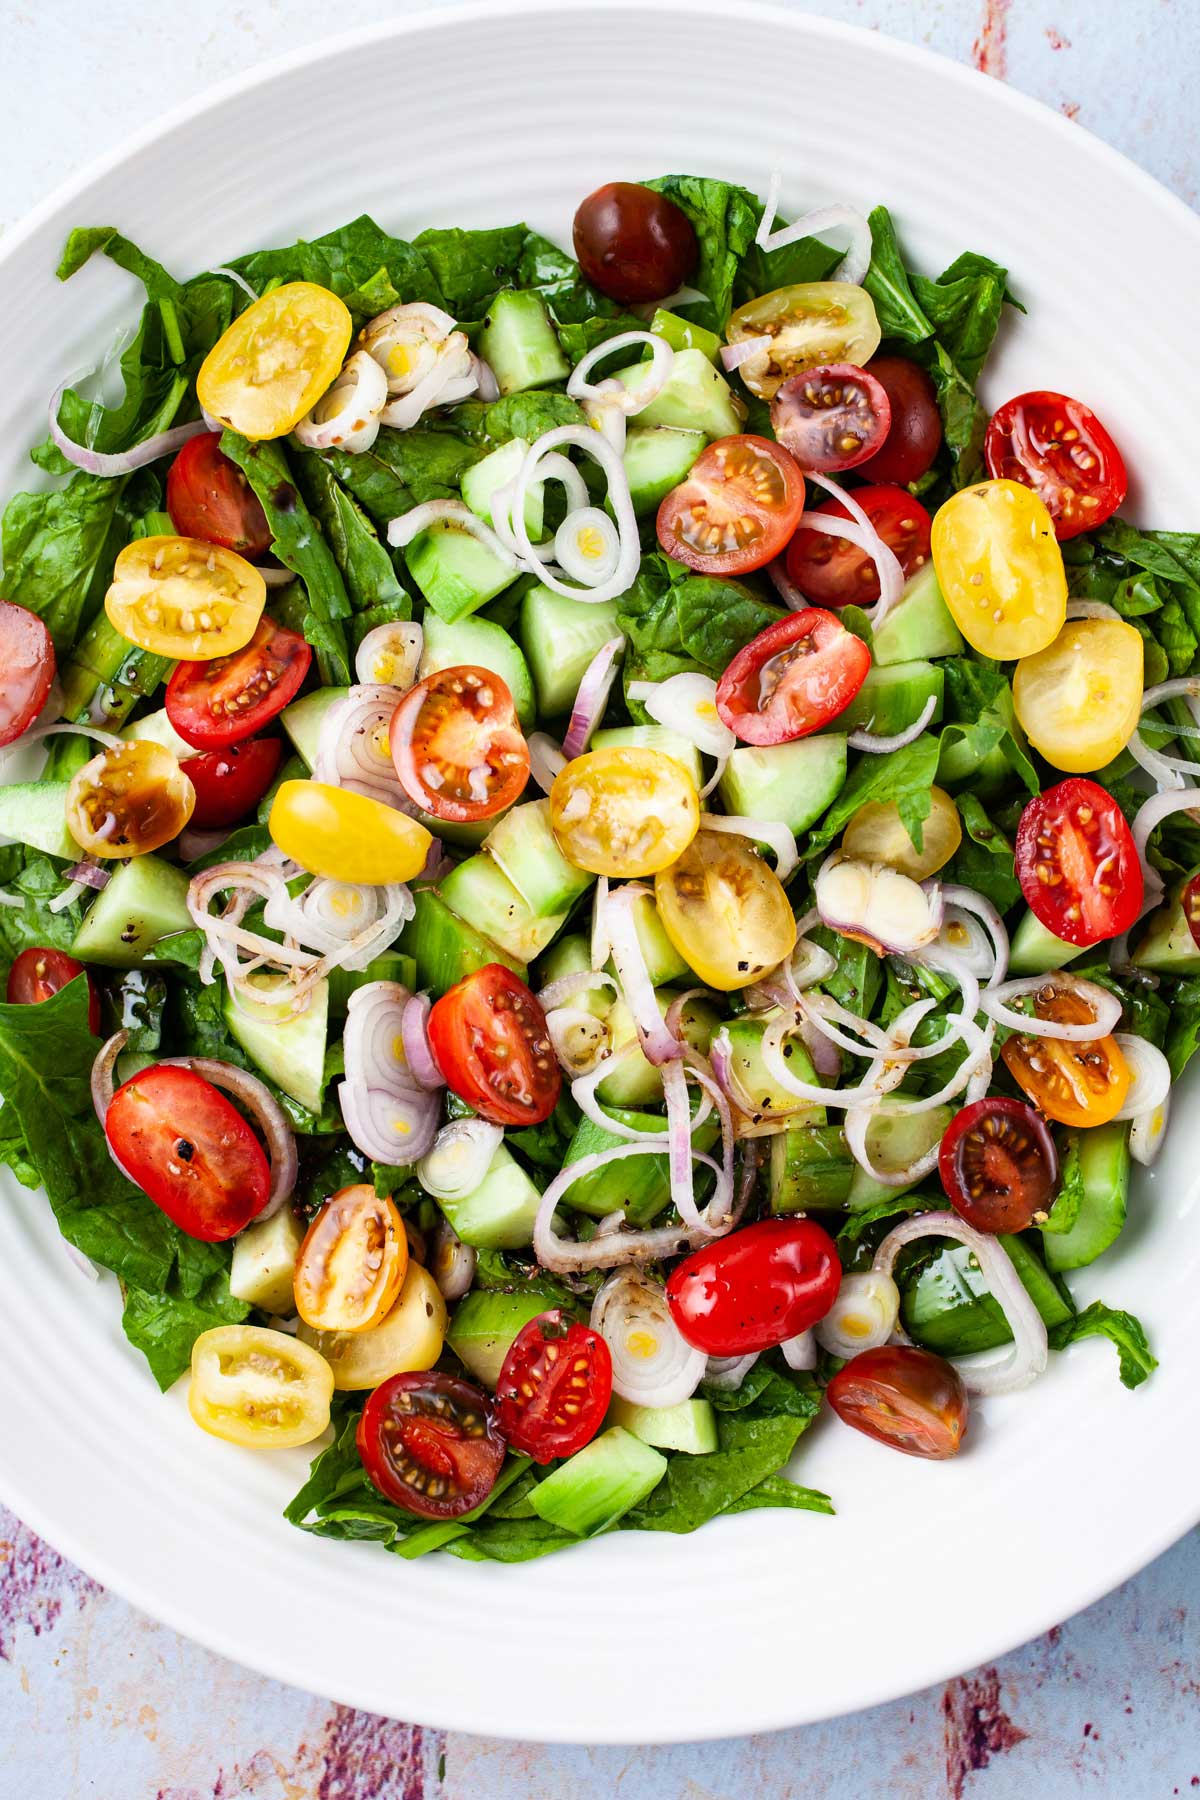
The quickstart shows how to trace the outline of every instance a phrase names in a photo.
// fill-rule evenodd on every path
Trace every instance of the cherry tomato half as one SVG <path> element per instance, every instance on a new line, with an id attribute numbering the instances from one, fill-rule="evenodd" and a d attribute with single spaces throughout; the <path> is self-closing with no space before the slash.
<path id="1" fill-rule="evenodd" d="M 559 849 L 575 867 L 608 876 L 637 877 L 654 873 L 674 862 L 697 834 L 700 812 L 696 785 L 689 771 L 670 754 L 647 748 L 612 746 L 578 755 L 560 769 L 553 782 L 550 798 L 552 831 Z"/>
<path id="2" fill-rule="evenodd" d="M 195 790 L 171 751 L 149 739 L 124 741 L 102 751 L 76 772 L 70 783 L 66 801 L 66 819 L 71 835 L 84 851 L 102 858 L 126 858 L 156 850 L 176 837 L 189 824 L 195 805 Z"/>
<path id="3" fill-rule="evenodd" d="M 349 345 L 353 328 L 351 313 L 339 297 L 317 284 L 302 281 L 286 283 L 264 295 L 238 315 L 205 358 L 197 377 L 197 395 L 203 409 L 221 423 L 256 441 L 286 436 L 336 379 Z"/>
<path id="4" fill-rule="evenodd" d="M 0 747 L 13 743 L 35 720 L 44 706 L 56 673 L 56 657 L 49 631 L 41 618 L 23 606 L 0 599 Z"/>
<path id="5" fill-rule="evenodd" d="M 816 366 L 782 384 L 770 404 L 771 424 L 777 438 L 793 456 L 801 469 L 832 473 L 858 466 L 881 447 L 892 423 L 889 396 L 872 372 L 844 363 Z"/>
<path id="6" fill-rule="evenodd" d="M 825 1393 L 839 1419 L 878 1442 L 903 1453 L 931 1460 L 946 1460 L 960 1450 L 968 1421 L 968 1397 L 960 1375 L 946 1359 L 915 1346 L 886 1345 L 857 1354 L 830 1380 Z"/>
<path id="7" fill-rule="evenodd" d="M 134 540 L 118 552 L 104 606 L 111 625 L 132 643 L 157 655 L 208 661 L 229 654 L 251 641 L 265 605 L 266 587 L 261 572 L 237 553 L 197 539 L 163 535 Z"/>
<path id="8" fill-rule="evenodd" d="M 392 1503 L 419 1516 L 434 1519 L 452 1519 L 477 1507 L 491 1492 L 504 1460 L 505 1447 L 491 1399 L 469 1382 L 435 1371 L 397 1374 L 377 1388 L 367 1400 L 357 1428 L 356 1445 L 371 1483 Z"/>
<path id="9" fill-rule="evenodd" d="M 990 475 L 1023 483 L 1038 492 L 1054 522 L 1055 534 L 1061 542 L 1100 525 L 1120 507 L 1129 486 L 1126 469 L 1119 450 L 1095 414 L 1079 401 L 1052 391 L 1033 391 L 1008 400 L 992 417 L 985 438 L 984 453 Z"/>
<path id="10" fill-rule="evenodd" d="M 1182 890 L 1181 901 L 1184 918 L 1196 946 L 1200 949 L 1200 872 L 1191 877 Z"/>
<path id="11" fill-rule="evenodd" d="M 283 749 L 282 741 L 275 738 L 259 738 L 221 750 L 211 750 L 185 760 L 180 767 L 195 788 L 196 800 L 191 823 L 200 829 L 214 829 L 235 824 L 250 812 L 268 790 L 278 769 Z"/>
<path id="12" fill-rule="evenodd" d="M 436 671 L 408 691 L 391 718 L 390 745 L 397 776 L 407 795 L 426 812 L 447 822 L 473 822 L 491 817 L 513 804 L 530 778 L 529 748 L 520 729 L 511 692 L 500 676 L 482 667 L 459 665 Z"/>
<path id="13" fill-rule="evenodd" d="M 703 450 L 685 481 L 670 491 L 661 502 L 657 517 L 657 539 L 668 555 L 703 573 L 734 576 L 763 567 L 784 549 L 804 508 L 804 481 L 791 455 L 766 439 L 751 434 L 720 439 Z"/>
<path id="14" fill-rule="evenodd" d="M 768 1349 L 813 1326 L 829 1311 L 837 1296 L 842 1272 L 835 1245 L 828 1232 L 811 1220 L 776 1218 L 757 1222 L 695 1252 L 676 1265 L 665 1289 L 673 1318 L 685 1340 L 714 1357 L 739 1356 Z"/>
<path id="15" fill-rule="evenodd" d="M 313 1441 L 328 1425 L 334 1384 L 332 1371 L 317 1350 L 286 1333 L 252 1325 L 226 1325 L 202 1333 L 193 1344 L 188 1399 L 191 1418 L 206 1432 L 226 1441 L 257 1449 L 293 1447 Z"/>
<path id="16" fill-rule="evenodd" d="M 572 1455 L 594 1437 L 602 1425 L 612 1394 L 612 1357 L 605 1339 L 589 1327 L 567 1317 L 560 1309 L 552 1309 L 534 1318 L 521 1329 L 507 1351 L 497 1382 L 496 1399 L 500 1427 L 510 1446 L 541 1464 Z"/>
<path id="17" fill-rule="evenodd" d="M 826 606 L 868 605 L 880 596 L 879 572 L 869 555 L 848 539 L 836 537 L 807 526 L 797 531 L 787 549 L 786 567 L 789 578 L 811 602 Z M 903 488 L 886 485 L 856 488 L 853 499 L 863 508 L 876 532 L 896 555 L 907 578 L 929 559 L 932 522 L 926 509 Z M 829 500 L 814 510 L 833 519 L 848 519 L 852 516 L 840 500 Z"/>
<path id="18" fill-rule="evenodd" d="M 139 1072 L 116 1091 L 104 1121 L 107 1138 L 121 1166 L 173 1222 L 188 1235 L 206 1242 L 225 1241 L 244 1228 L 265 1207 L 271 1186 L 268 1159 L 249 1125 L 216 1087 L 193 1070 L 158 1063 Z"/>
<path id="19" fill-rule="evenodd" d="M 254 560 L 264 555 L 274 541 L 265 513 L 243 471 L 220 451 L 220 433 L 204 433 L 189 440 L 177 454 L 168 472 L 166 488 L 167 510 L 177 530 L 184 536 L 220 545 Z"/>
<path id="20" fill-rule="evenodd" d="M 436 1059 L 451 1090 L 485 1118 L 500 1125 L 523 1126 L 538 1123 L 552 1114 L 561 1090 L 561 1072 L 549 1037 L 543 1008 L 525 983 L 503 965 L 492 963 L 467 976 L 436 1001 L 428 1017 L 427 1032 Z"/>
<path id="21" fill-rule="evenodd" d="M 960 1109 L 943 1136 L 939 1153 L 939 1175 L 953 1207 L 977 1231 L 1015 1233 L 1027 1229 L 1039 1214 L 1044 1216 L 1053 1201 L 1058 1179 L 1058 1157 L 1048 1128 L 1033 1108 L 1016 1098 L 992 1096 Z"/>
<path id="22" fill-rule="evenodd" d="M 884 389 L 890 405 L 891 425 L 885 440 L 878 450 L 858 467 L 859 477 L 876 484 L 892 484 L 905 487 L 921 478 L 932 466 L 942 442 L 943 428 L 933 383 L 924 369 L 904 356 L 878 356 L 873 358 L 867 371 Z"/>
<path id="23" fill-rule="evenodd" d="M 764 630 L 737 654 L 722 676 L 715 691 L 718 716 L 743 742 L 759 745 L 774 744 L 807 736 L 832 720 L 848 706 L 861 687 L 871 664 L 871 654 L 863 640 L 846 630 L 832 613 L 813 607 L 789 614 Z"/>
<path id="24" fill-rule="evenodd" d="M 312 1221 L 296 1258 L 294 1288 L 297 1312 L 307 1325 L 320 1332 L 365 1332 L 383 1321 L 399 1294 L 408 1266 L 408 1239 L 398 1211 L 390 1198 L 378 1196 L 369 1182 L 342 1188 L 324 1203 Z"/>
<path id="25" fill-rule="evenodd" d="M 1072 776 L 1030 800 L 1021 815 L 1014 846 L 1016 872 L 1025 900 L 1041 924 L 1068 943 L 1086 947 L 1118 936 L 1132 926 L 1142 912 L 1143 875 L 1132 833 L 1116 801 L 1093 780 Z"/>
<path id="26" fill-rule="evenodd" d="M 99 1034 L 101 1023 L 100 1000 L 94 981 L 81 963 L 67 953 L 53 948 L 31 947 L 20 952 L 13 962 L 8 975 L 6 997 L 9 1004 L 37 1004 L 50 999 L 71 981 L 82 975 L 86 978 L 88 993 L 88 1027 L 93 1035 Z"/>
<path id="27" fill-rule="evenodd" d="M 1123 1108 L 1132 1082 L 1131 1072 L 1114 1037 L 1101 1035 L 1081 1042 L 1016 1033 L 1005 1041 L 1000 1055 L 1013 1078 L 1034 1105 L 1048 1118 L 1062 1124 L 1082 1128 L 1108 1123 Z M 1034 996 L 1034 1011 L 1039 1019 L 1084 1026 L 1096 1016 L 1083 997 L 1054 985 L 1052 974 Z"/>
<path id="28" fill-rule="evenodd" d="M 1024 485 L 1008 480 L 989 480 L 958 490 L 937 511 L 929 544 L 939 584 L 953 620 L 969 643 L 984 656 L 1000 660 L 1022 658 L 1042 651 L 1058 637 L 1066 618 L 1067 586 L 1063 560 L 1050 515 L 1040 498 Z"/>
<path id="29" fill-rule="evenodd" d="M 299 634 L 279 625 L 264 614 L 248 643 L 232 653 L 208 661 L 180 661 L 168 683 L 164 704 L 171 723 L 180 736 L 200 749 L 217 749 L 239 742 L 259 731 L 296 697 L 312 663 L 312 649 Z"/>
<path id="30" fill-rule="evenodd" d="M 699 252 L 694 228 L 685 213 L 666 196 L 639 184 L 612 181 L 596 190 L 581 203 L 574 217 L 573 238 L 576 256 L 586 280 L 607 296 L 625 305 L 661 301 L 683 286 L 696 264 Z"/>
<path id="31" fill-rule="evenodd" d="M 654 890 L 659 922 L 677 951 L 706 985 L 726 992 L 755 983 L 790 956 L 796 940 L 796 917 L 778 876 L 745 838 L 723 831 L 701 830 L 679 858 L 654 876 Z"/>
<path id="32" fill-rule="evenodd" d="M 882 333 L 871 298 L 863 287 L 839 281 L 794 284 L 759 296 L 733 311 L 726 325 L 726 339 L 731 345 L 755 339 L 756 352 L 738 366 L 739 376 L 750 392 L 770 400 L 785 380 L 812 367 L 844 362 L 862 368 L 877 350 Z"/>

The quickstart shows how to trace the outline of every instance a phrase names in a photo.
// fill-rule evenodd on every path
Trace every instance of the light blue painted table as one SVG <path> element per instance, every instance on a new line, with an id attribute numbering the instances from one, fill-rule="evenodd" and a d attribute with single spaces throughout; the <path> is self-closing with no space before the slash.
<path id="1" fill-rule="evenodd" d="M 1200 1791 L 1200 1538 L 1192 1536 L 1107 1600 L 994 1666 L 853 1718 L 764 1738 L 660 1750 L 564 1749 L 518 1746 L 405 1726 L 330 1705 L 246 1673 L 156 1626 L 92 1583 L 0 1509 L 0 1800 L 553 1800 L 1027 1800 L 1161 1800 Z M 338 24 L 323 0 L 213 0 L 186 13 L 162 0 L 61 0 L 49 8 L 3 8 L 4 54 L 0 83 L 0 230 L 89 155 L 119 140 L 133 121 L 251 63 L 314 38 Z M 1195 204 L 1200 173 L 1197 0 L 819 0 L 810 10 L 859 22 L 935 47 L 1036 95 L 1111 141 Z M 361 0 L 354 15 L 365 22 L 403 8 Z M 1070 1522 L 1046 1517 L 1046 1530 L 1070 1529 Z"/>

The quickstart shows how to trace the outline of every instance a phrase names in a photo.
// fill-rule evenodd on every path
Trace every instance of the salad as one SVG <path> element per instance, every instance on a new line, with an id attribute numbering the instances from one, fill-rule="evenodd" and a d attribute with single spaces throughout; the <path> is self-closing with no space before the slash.
<path id="1" fill-rule="evenodd" d="M 47 1200 L 81 1276 L 118 1276 L 125 1332 L 164 1389 L 186 1376 L 190 1416 L 212 1437 L 265 1450 L 311 1445 L 316 1459 L 287 1516 L 310 1532 L 514 1562 L 617 1528 L 681 1531 L 753 1507 L 833 1508 L 787 1473 L 800 1437 L 822 1413 L 896 1451 L 939 1460 L 967 1451 L 978 1399 L 1023 1390 L 1075 1339 L 1108 1337 L 1130 1388 L 1156 1367 L 1142 1324 L 1102 1302 L 1078 1309 L 1068 1279 L 1119 1240 L 1133 1162 L 1154 1160 L 1175 1080 L 1200 1040 L 1200 534 L 1141 530 L 1119 518 L 1127 480 L 1118 442 L 1082 401 L 1049 390 L 1013 396 L 989 416 L 975 389 L 1010 293 L 1004 268 L 970 251 L 935 279 L 907 266 L 891 215 L 837 206 L 779 225 L 776 202 L 716 179 L 673 176 L 600 188 L 576 212 L 573 257 L 524 226 L 391 237 L 370 219 L 180 281 L 110 227 L 72 233 L 59 277 L 103 252 L 146 289 L 110 405 L 63 386 L 33 461 L 57 481 L 6 506 L 0 620 L 0 952 L 0 1160 Z"/>

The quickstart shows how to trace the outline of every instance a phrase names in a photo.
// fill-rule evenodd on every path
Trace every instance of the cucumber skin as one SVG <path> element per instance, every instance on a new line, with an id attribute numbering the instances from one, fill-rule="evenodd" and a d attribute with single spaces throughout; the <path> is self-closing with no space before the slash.
<path id="1" fill-rule="evenodd" d="M 1116 1240 L 1125 1224 L 1131 1163 L 1128 1147 L 1129 1126 L 1116 1121 L 1078 1133 L 1080 1169 L 1084 1192 L 1077 1220 L 1068 1232 L 1042 1234 L 1046 1265 L 1055 1273 L 1088 1266 Z"/>
<path id="2" fill-rule="evenodd" d="M 414 916 L 406 925 L 398 946 L 414 959 L 420 986 L 429 987 L 437 997 L 468 975 L 490 963 L 499 963 L 511 969 L 524 981 L 527 977 L 527 967 L 455 915 L 437 892 L 429 888 L 416 888 L 413 892 Z"/>
<path id="3" fill-rule="evenodd" d="M 601 1532 L 643 1500 L 661 1480 L 667 1469 L 667 1458 L 618 1425 L 606 1430 L 561 1464 L 532 1490 L 528 1500 L 539 1517 L 581 1537 Z"/>
<path id="4" fill-rule="evenodd" d="M 966 1248 L 947 1241 L 945 1250 L 914 1279 L 902 1283 L 901 1321 L 915 1343 L 940 1355 L 957 1356 L 994 1348 L 1012 1340 L 1000 1308 L 988 1292 L 971 1293 L 965 1271 L 968 1255 Z M 1033 1250 L 1020 1238 L 1001 1234 L 998 1240 L 1011 1257 L 1018 1274 L 1048 1327 L 1065 1322 L 1074 1312 Z"/>

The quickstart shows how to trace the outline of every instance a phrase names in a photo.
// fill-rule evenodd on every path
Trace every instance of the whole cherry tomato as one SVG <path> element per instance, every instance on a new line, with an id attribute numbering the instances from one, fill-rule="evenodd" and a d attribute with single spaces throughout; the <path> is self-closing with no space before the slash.
<path id="1" fill-rule="evenodd" d="M 672 201 L 652 188 L 626 182 L 611 182 L 594 191 L 580 205 L 574 218 L 573 236 L 576 255 L 585 278 L 608 297 L 626 305 L 660 301 L 675 293 L 691 275 L 699 256 L 696 233 L 686 214 Z"/>
<path id="2" fill-rule="evenodd" d="M 877 356 L 872 359 L 868 371 L 884 389 L 890 405 L 890 427 L 881 448 L 856 468 L 860 479 L 876 484 L 891 484 L 906 487 L 920 479 L 933 464 L 942 442 L 943 428 L 933 383 L 925 370 L 909 358 L 901 356 Z"/>
<path id="3" fill-rule="evenodd" d="M 666 1285 L 667 1297 L 675 1323 L 686 1340 L 712 1357 L 734 1357 L 768 1349 L 810 1328 L 826 1315 L 836 1299 L 842 1272 L 835 1244 L 827 1232 L 812 1220 L 777 1218 L 759 1221 L 693 1253 L 676 1266 Z"/>
<path id="4" fill-rule="evenodd" d="M 222 750 L 211 750 L 187 759 L 179 766 L 194 786 L 196 799 L 191 822 L 196 828 L 213 829 L 234 824 L 248 814 L 268 790 L 279 767 L 283 746 L 278 738 L 256 738 Z"/>

